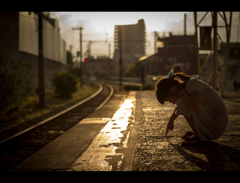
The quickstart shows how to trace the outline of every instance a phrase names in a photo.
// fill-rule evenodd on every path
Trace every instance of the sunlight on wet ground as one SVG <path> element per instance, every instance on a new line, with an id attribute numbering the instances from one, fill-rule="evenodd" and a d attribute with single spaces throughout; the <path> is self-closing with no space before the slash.
<path id="1" fill-rule="evenodd" d="M 135 99 L 136 91 L 131 91 L 126 99 L 121 106 L 115 113 L 111 119 L 107 123 L 105 126 L 93 140 L 91 144 L 87 150 L 73 163 L 72 170 L 79 171 L 117 171 L 121 169 L 122 163 L 124 157 L 124 153 L 116 153 L 116 149 L 127 148 L 127 145 L 130 133 L 130 130 L 128 129 L 129 125 L 133 125 L 135 119 L 134 114 L 135 110 L 136 98 Z M 94 120 L 92 118 L 91 122 L 92 124 Z"/>

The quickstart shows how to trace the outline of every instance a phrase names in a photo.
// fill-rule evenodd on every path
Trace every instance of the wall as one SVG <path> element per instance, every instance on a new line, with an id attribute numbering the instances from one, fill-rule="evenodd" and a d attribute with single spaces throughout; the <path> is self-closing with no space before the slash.
<path id="1" fill-rule="evenodd" d="M 60 34 L 59 33 L 59 27 L 58 22 L 59 21 L 55 20 L 55 26 L 51 25 L 49 22 L 44 19 L 43 20 L 43 36 L 44 58 L 62 62 L 63 64 L 67 64 L 66 46 L 66 42 L 62 39 Z M 34 13 L 28 14 L 28 12 L 19 12 L 19 51 L 26 52 L 33 55 L 38 55 L 38 30 L 37 32 L 38 24 L 38 16 Z"/>
<path id="2" fill-rule="evenodd" d="M 30 83 L 32 91 L 35 92 L 38 85 L 38 34 L 37 30 L 38 24 L 38 16 L 33 13 L 32 12 L 30 16 L 27 12 L 0 12 L 0 53 L 5 52 L 10 59 L 13 58 L 20 57 L 31 65 L 31 69 L 29 75 Z M 43 20 L 44 47 L 45 77 L 45 88 L 52 88 L 51 78 L 55 72 L 67 71 L 68 67 L 67 64 L 66 47 L 66 43 L 61 37 L 59 33 L 58 24 L 58 20 L 53 20 L 55 27 L 45 20 Z"/>
<path id="3" fill-rule="evenodd" d="M 52 22 L 54 22 L 55 27 L 47 21 L 48 20 L 43 19 L 43 45 L 44 51 L 43 49 L 44 56 L 45 88 L 52 88 L 51 78 L 55 72 L 60 72 L 68 70 L 67 63 L 66 46 L 66 42 L 62 39 L 59 33 L 59 28 L 58 21 L 53 19 Z M 29 74 L 30 81 L 31 87 L 33 92 L 35 92 L 38 85 L 38 30 L 37 32 L 38 26 L 38 16 L 34 13 L 28 14 L 28 12 L 19 12 L 19 53 L 21 58 L 28 62 L 31 66 L 31 70 Z"/>
<path id="4" fill-rule="evenodd" d="M 20 52 L 20 57 L 24 60 L 30 64 L 31 68 L 28 78 L 30 79 L 30 83 L 32 91 L 35 92 L 37 87 L 38 87 L 38 73 L 38 56 L 33 55 L 26 52 Z M 51 89 L 52 87 L 51 79 L 52 77 L 55 72 L 60 72 L 67 71 L 68 67 L 68 66 L 59 62 L 45 58 L 44 59 L 45 70 L 44 68 L 45 76 L 45 87 Z"/>
<path id="5" fill-rule="evenodd" d="M 186 49 L 186 63 L 184 60 L 184 52 L 185 50 L 183 46 L 178 46 L 174 47 L 167 47 L 159 48 L 158 51 L 159 58 L 162 58 L 162 62 L 158 64 L 157 68 L 159 68 L 161 72 L 160 74 L 166 74 L 169 72 L 169 68 L 167 67 L 171 67 L 180 66 L 180 71 L 184 71 L 185 69 L 186 74 L 193 75 L 198 74 L 197 65 L 197 51 L 196 47 L 187 46 Z"/>
<path id="6" fill-rule="evenodd" d="M 19 41 L 19 36 L 18 32 L 19 26 L 19 17 L 18 12 L 0 12 L 0 53 L 3 52 L 8 55 L 9 58 L 17 57 L 19 53 L 18 47 Z"/>

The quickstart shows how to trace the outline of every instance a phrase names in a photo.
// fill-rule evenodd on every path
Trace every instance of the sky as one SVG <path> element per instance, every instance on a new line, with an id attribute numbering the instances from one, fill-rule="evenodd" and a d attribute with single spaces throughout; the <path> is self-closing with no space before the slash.
<path id="1" fill-rule="evenodd" d="M 98 40 L 103 42 L 97 42 L 91 44 L 91 54 L 96 57 L 97 55 L 104 56 L 108 56 L 109 52 L 108 44 L 111 44 L 110 52 L 111 52 L 110 56 L 112 59 L 114 52 L 113 42 L 114 28 L 115 25 L 119 25 L 136 24 L 139 19 L 144 19 L 146 27 L 146 39 L 148 42 L 146 45 L 146 55 L 154 53 L 154 31 L 158 32 L 161 37 L 165 31 L 166 38 L 171 31 L 173 35 L 183 35 L 184 29 L 184 14 L 186 13 L 187 17 L 187 27 L 186 25 L 187 34 L 192 35 L 194 34 L 194 25 L 193 12 L 54 12 L 50 12 L 50 16 L 58 19 L 59 23 L 61 37 L 67 42 L 67 50 L 69 50 L 71 45 L 73 45 L 72 50 L 73 56 L 76 56 L 76 52 L 80 50 L 79 41 L 79 30 L 72 30 L 72 28 L 83 27 L 82 34 L 83 43 L 82 45 L 83 53 L 83 57 L 87 47 L 88 41 Z M 238 32 L 239 12 L 233 12 L 231 38 L 230 42 L 237 42 L 239 36 L 237 36 Z M 211 25 L 211 15 L 209 12 L 200 25 Z M 218 28 L 218 31 L 222 39 L 225 41 L 225 29 L 221 28 Z M 222 19 L 218 14 L 218 25 L 224 25 Z M 205 13 L 206 12 L 198 12 L 198 22 Z M 228 19 L 229 12 L 227 12 L 226 14 Z M 110 42 L 104 42 L 106 40 Z"/>

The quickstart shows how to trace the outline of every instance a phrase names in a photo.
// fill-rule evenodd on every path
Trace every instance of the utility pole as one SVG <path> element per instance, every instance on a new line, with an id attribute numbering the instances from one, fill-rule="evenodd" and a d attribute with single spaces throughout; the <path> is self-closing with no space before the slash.
<path id="1" fill-rule="evenodd" d="M 92 41 L 89 41 L 88 48 L 88 59 L 90 59 L 91 53 L 91 45 Z"/>
<path id="2" fill-rule="evenodd" d="M 223 75 L 222 87 L 222 90 L 221 97 L 224 97 L 225 96 L 226 86 L 227 71 L 228 67 L 229 50 L 229 45 L 231 32 L 232 18 L 232 12 L 230 12 L 230 18 L 229 23 L 228 25 L 227 20 L 225 12 L 224 13 L 224 17 L 226 28 L 226 38 L 227 36 L 226 50 L 224 64 L 224 69 L 225 67 Z"/>
<path id="3" fill-rule="evenodd" d="M 122 91 L 122 28 L 123 27 L 119 26 L 119 31 L 118 29 L 119 33 L 119 45 L 120 43 L 119 48 L 119 57 L 120 71 L 120 91 Z"/>
<path id="4" fill-rule="evenodd" d="M 109 51 L 108 49 L 109 53 L 108 55 L 109 57 L 109 80 L 111 80 L 111 64 L 110 55 L 111 53 L 110 52 L 111 44 L 108 44 Z"/>
<path id="5" fill-rule="evenodd" d="M 214 48 L 213 63 L 213 89 L 215 89 L 216 91 L 217 87 L 217 74 L 218 70 L 217 55 L 217 12 L 214 12 L 213 15 L 213 20 L 214 36 Z"/>
<path id="6" fill-rule="evenodd" d="M 108 44 L 108 55 L 110 59 L 111 51 L 110 53 L 111 45 L 112 44 Z"/>
<path id="7" fill-rule="evenodd" d="M 45 98 L 45 83 L 44 70 L 44 66 L 43 49 L 43 12 L 38 12 L 38 34 L 39 52 L 38 60 L 39 66 L 39 88 L 38 92 L 39 96 L 39 104 L 41 109 L 45 108 L 46 107 Z"/>
<path id="8" fill-rule="evenodd" d="M 82 60 L 82 30 L 85 28 L 82 27 L 78 27 L 80 28 L 72 28 L 72 30 L 80 30 L 80 68 L 81 66 L 80 71 L 81 71 L 80 76 L 80 82 L 82 88 L 82 82 L 83 84 L 82 80 L 83 82 L 82 77 L 83 73 Z"/>
<path id="9" fill-rule="evenodd" d="M 201 66 L 200 59 L 199 50 L 198 41 L 199 43 L 198 37 L 198 33 L 197 29 L 198 30 L 197 26 L 199 23 L 197 21 L 197 12 L 193 12 L 194 20 L 195 35 L 196 45 L 197 55 L 198 69 L 198 76 L 200 80 L 201 78 Z"/>
<path id="10" fill-rule="evenodd" d="M 157 33 L 158 32 L 154 31 L 154 46 L 155 60 L 155 70 L 156 72 L 157 60 Z M 155 72 L 154 71 L 154 73 L 155 73 Z"/>
<path id="11" fill-rule="evenodd" d="M 184 65 L 183 70 L 186 71 L 186 63 L 187 65 L 186 56 L 186 12 L 184 15 Z"/>

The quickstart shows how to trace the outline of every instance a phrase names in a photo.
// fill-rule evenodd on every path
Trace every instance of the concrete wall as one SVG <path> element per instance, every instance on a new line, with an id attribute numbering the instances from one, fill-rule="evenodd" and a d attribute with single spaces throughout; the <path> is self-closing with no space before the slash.
<path id="1" fill-rule="evenodd" d="M 47 21 L 48 20 L 43 19 L 43 36 L 44 58 L 62 62 L 63 64 L 67 64 L 66 46 L 66 42 L 64 41 L 59 33 L 59 28 L 58 21 L 54 19 L 55 23 L 55 27 Z M 38 30 L 37 32 L 38 24 L 38 16 L 32 12 L 29 16 L 28 12 L 19 12 L 19 51 L 28 52 L 26 53 L 32 54 L 37 56 L 38 54 Z"/>
<path id="2" fill-rule="evenodd" d="M 28 76 L 29 77 L 32 91 L 35 92 L 38 85 L 38 34 L 37 30 L 38 24 L 38 16 L 33 13 L 32 12 L 30 16 L 27 12 L 0 12 L 0 54 L 5 53 L 10 59 L 13 58 L 19 57 L 30 64 L 31 68 L 30 72 Z M 61 37 L 59 33 L 58 22 L 57 20 L 51 20 L 54 22 L 55 26 L 51 24 L 47 21 L 43 20 L 44 47 L 45 77 L 45 88 L 52 88 L 51 78 L 55 72 L 67 71 L 68 67 L 67 64 L 66 47 L 66 43 Z"/>
<path id="3" fill-rule="evenodd" d="M 38 87 L 38 65 L 38 56 L 33 55 L 26 52 L 20 52 L 20 57 L 24 60 L 30 64 L 31 68 L 30 72 L 28 76 L 30 80 L 30 83 L 32 91 L 35 92 L 37 87 Z M 51 79 L 54 73 L 56 72 L 60 72 L 67 71 L 68 68 L 67 65 L 63 64 L 60 62 L 59 62 L 45 58 L 44 60 L 45 68 L 45 87 L 50 89 L 52 86 Z"/>

